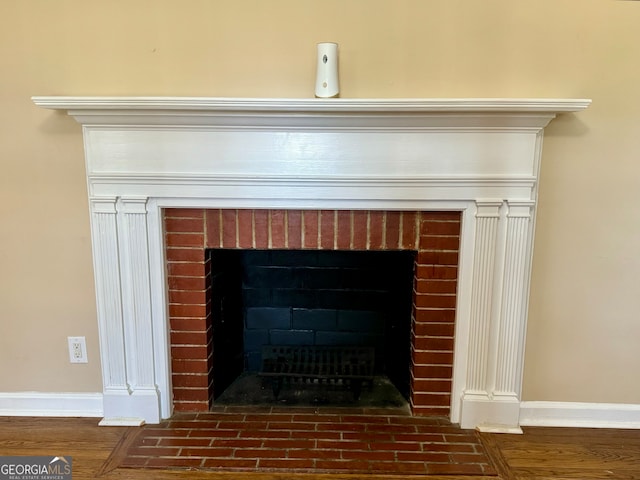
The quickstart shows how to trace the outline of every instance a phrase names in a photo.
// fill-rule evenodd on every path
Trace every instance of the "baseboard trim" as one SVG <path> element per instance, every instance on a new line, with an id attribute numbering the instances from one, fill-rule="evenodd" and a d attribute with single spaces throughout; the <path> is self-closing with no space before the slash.
<path id="1" fill-rule="evenodd" d="M 0 416 L 17 416 L 52 417 L 103 417 L 103 393 L 52 393 L 30 392 L 0 392 Z"/>
<path id="2" fill-rule="evenodd" d="M 624 404 L 534 401 L 525 401 L 520 403 L 520 426 L 527 426 L 605 428 L 640 429 L 640 404 Z M 0 392 L 0 416 L 85 417 L 103 417 L 103 393 L 76 393 Z"/>
<path id="3" fill-rule="evenodd" d="M 560 402 L 527 401 L 521 402 L 520 411 L 520 426 L 568 427 L 601 428 L 634 429 L 640 429 L 640 404 L 581 403 L 577 402 Z"/>

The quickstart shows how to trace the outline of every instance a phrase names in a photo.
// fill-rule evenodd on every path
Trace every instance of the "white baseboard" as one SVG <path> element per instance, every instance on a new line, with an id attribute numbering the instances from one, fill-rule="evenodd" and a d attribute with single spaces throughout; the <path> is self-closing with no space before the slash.
<path id="1" fill-rule="evenodd" d="M 564 402 L 527 401 L 521 402 L 520 411 L 520 426 L 571 427 L 632 429 L 640 429 L 640 404 L 619 404 Z"/>
<path id="2" fill-rule="evenodd" d="M 520 403 L 520 426 L 527 426 L 604 428 L 640 429 L 640 404 L 619 404 L 564 402 L 526 401 Z M 85 417 L 103 417 L 103 393 L 60 393 L 16 392 L 4 393 L 0 392 L 0 416 Z"/>
<path id="3" fill-rule="evenodd" d="M 51 393 L 29 392 L 0 392 L 0 416 L 30 416 L 83 417 L 103 417 L 103 393 Z"/>

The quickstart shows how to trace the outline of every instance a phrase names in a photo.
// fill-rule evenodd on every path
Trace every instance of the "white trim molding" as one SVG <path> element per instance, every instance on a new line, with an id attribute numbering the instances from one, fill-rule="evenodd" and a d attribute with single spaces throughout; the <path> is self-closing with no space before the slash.
<path id="1" fill-rule="evenodd" d="M 361 209 L 436 211 L 462 211 L 462 226 L 450 419 L 467 429 L 479 426 L 511 432 L 518 427 L 535 212 L 544 127 L 559 113 L 577 112 L 588 107 L 590 100 L 556 99 L 263 99 L 144 97 L 33 97 L 37 106 L 67 111 L 82 125 L 89 195 L 104 391 L 104 420 L 156 423 L 172 414 L 165 271 L 163 267 L 162 207 L 208 208 Z"/>
<path id="2" fill-rule="evenodd" d="M 103 417 L 103 393 L 53 393 L 31 392 L 0 392 L 0 416 L 32 416 L 55 417 Z"/>
<path id="3" fill-rule="evenodd" d="M 82 112 L 129 112 L 128 114 L 145 111 L 176 112 L 202 112 L 207 116 L 212 112 L 238 113 L 244 115 L 251 112 L 272 114 L 276 112 L 326 113 L 343 115 L 351 113 L 416 113 L 420 114 L 461 112 L 466 115 L 470 112 L 494 113 L 514 113 L 522 115 L 522 112 L 552 114 L 567 112 L 574 112 L 587 108 L 591 103 L 591 99 L 497 98 L 417 98 L 377 99 L 339 98 L 329 100 L 313 98 L 265 98 L 157 97 L 145 96 L 141 97 L 59 96 L 35 96 L 31 98 L 36 105 L 45 108 L 68 111 L 75 116 Z"/>
<path id="4" fill-rule="evenodd" d="M 527 401 L 522 401 L 520 408 L 520 426 L 567 427 L 600 428 L 631 429 L 640 429 L 640 404 L 583 403 L 575 402 Z"/>

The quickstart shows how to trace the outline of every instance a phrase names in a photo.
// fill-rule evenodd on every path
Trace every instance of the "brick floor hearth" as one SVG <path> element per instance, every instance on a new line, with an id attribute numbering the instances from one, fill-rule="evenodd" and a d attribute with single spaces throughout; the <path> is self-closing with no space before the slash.
<path id="1" fill-rule="evenodd" d="M 121 455 L 120 466 L 133 468 L 204 469 L 227 471 L 334 473 L 367 473 L 419 475 L 496 475 L 476 432 L 458 428 L 445 418 L 412 416 L 399 409 L 388 409 L 289 407 L 214 407 L 214 411 L 203 413 L 181 413 L 159 425 L 144 426 Z"/>

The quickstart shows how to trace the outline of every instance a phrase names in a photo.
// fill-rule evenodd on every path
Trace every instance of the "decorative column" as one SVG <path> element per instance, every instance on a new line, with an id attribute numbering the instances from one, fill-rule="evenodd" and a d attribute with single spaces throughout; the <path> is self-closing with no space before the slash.
<path id="1" fill-rule="evenodd" d="M 146 221 L 146 198 L 124 198 L 119 200 L 113 197 L 91 199 L 93 243 L 103 378 L 104 418 L 100 425 L 138 425 L 145 422 L 157 423 L 160 419 L 158 393 L 155 386 L 154 374 L 148 251 L 148 237 Z"/>
<path id="2" fill-rule="evenodd" d="M 516 402 L 519 410 L 523 365 L 524 341 L 526 325 L 530 273 L 532 229 L 532 218 L 533 202 L 520 202 L 508 201 L 508 211 L 506 219 L 506 240 L 505 263 L 497 353 L 497 367 L 495 383 L 493 391 L 493 397 L 502 401 Z"/>
<path id="3" fill-rule="evenodd" d="M 116 413 L 121 399 L 131 394 L 127 382 L 122 307 L 120 267 L 116 203 L 116 197 L 90 199 L 94 266 L 94 273 L 96 288 L 97 313 L 101 348 L 100 347 L 103 381 L 103 397 L 105 418 Z"/>
<path id="4" fill-rule="evenodd" d="M 495 268 L 500 217 L 501 201 L 477 201 L 476 206 L 476 226 L 471 303 L 471 316 L 469 328 L 469 347 L 467 384 L 464 393 L 466 397 L 476 396 L 483 399 L 488 397 L 487 387 L 489 375 L 490 336 L 493 302 L 493 294 L 496 272 Z"/>
<path id="5" fill-rule="evenodd" d="M 461 415 L 461 427 L 487 431 L 521 433 L 519 422 L 520 398 L 523 364 L 523 356 L 530 274 L 533 201 L 479 202 L 477 204 L 473 286 L 471 302 L 471 317 L 469 327 L 469 350 L 467 383 L 462 396 Z"/>

